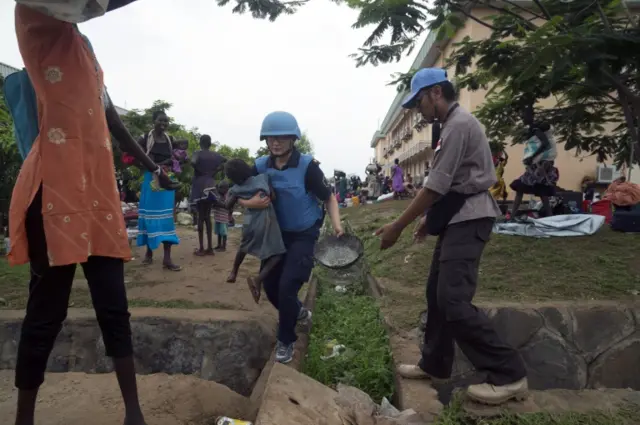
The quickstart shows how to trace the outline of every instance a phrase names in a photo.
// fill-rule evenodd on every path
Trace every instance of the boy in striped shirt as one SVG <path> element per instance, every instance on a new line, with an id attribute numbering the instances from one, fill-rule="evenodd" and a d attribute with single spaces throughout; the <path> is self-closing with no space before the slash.
<path id="1" fill-rule="evenodd" d="M 216 204 L 213 209 L 214 221 L 215 219 L 214 231 L 218 238 L 218 243 L 214 250 L 221 252 L 226 250 L 228 229 L 229 219 L 231 212 L 224 207 L 224 202 L 226 201 L 229 189 L 229 183 L 224 180 L 218 184 L 219 204 Z"/>

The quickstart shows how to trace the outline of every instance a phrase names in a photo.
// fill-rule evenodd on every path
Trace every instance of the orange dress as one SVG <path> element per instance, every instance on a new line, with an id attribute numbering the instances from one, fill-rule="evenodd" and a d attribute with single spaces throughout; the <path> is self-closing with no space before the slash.
<path id="1" fill-rule="evenodd" d="M 89 256 L 102 256 L 129 260 L 131 256 L 116 183 L 110 136 L 107 125 L 102 98 L 103 88 L 103 75 L 91 51 L 74 25 L 54 19 L 22 5 L 17 5 L 15 11 L 16 30 L 19 48 L 38 100 L 39 134 L 20 171 L 12 196 L 10 210 L 11 251 L 8 258 L 11 264 L 23 264 L 29 261 L 25 222 L 27 210 L 42 184 L 43 221 L 50 265 L 57 266 L 86 262 Z"/>

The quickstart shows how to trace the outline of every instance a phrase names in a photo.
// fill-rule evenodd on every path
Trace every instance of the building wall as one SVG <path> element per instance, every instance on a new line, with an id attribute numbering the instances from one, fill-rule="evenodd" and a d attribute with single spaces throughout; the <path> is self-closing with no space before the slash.
<path id="1" fill-rule="evenodd" d="M 560 179 L 557 186 L 571 190 L 580 190 L 580 184 L 584 176 L 588 175 L 595 176 L 598 163 L 594 156 L 576 156 L 575 150 L 566 151 L 563 144 L 559 144 L 556 165 L 559 170 Z M 427 126 L 419 132 L 412 129 L 413 138 L 403 145 L 402 149 L 396 151 L 386 159 L 383 157 L 384 147 L 388 148 L 391 134 L 403 125 L 404 113 L 395 121 L 386 131 L 386 137 L 379 142 L 375 149 L 376 159 L 380 164 L 391 164 L 396 157 L 420 141 L 426 141 L 430 146 L 431 142 L 431 126 Z M 477 22 L 468 19 L 464 27 L 441 49 L 439 55 L 433 64 L 425 63 L 421 66 L 429 66 L 444 67 L 447 59 L 455 49 L 454 45 L 468 36 L 473 39 L 487 38 L 490 34 L 490 30 Z M 512 147 L 509 143 L 506 149 L 509 159 L 504 176 L 507 186 L 524 172 L 522 161 L 524 147 L 521 143 Z M 486 96 L 486 90 L 475 91 L 461 90 L 459 94 L 459 102 L 461 106 L 472 112 L 481 106 Z M 429 148 L 424 154 L 410 160 L 403 168 L 410 171 L 413 176 L 422 175 L 426 161 L 432 159 L 432 152 Z M 473 14 L 480 19 L 487 17 L 496 11 L 475 9 Z M 640 183 L 640 170 L 637 166 L 632 172 L 632 181 Z M 539 106 L 554 107 L 553 99 L 547 99 Z M 454 69 L 448 69 L 450 75 L 453 75 Z M 510 191 L 509 198 L 513 198 L 515 194 Z M 388 175 L 390 170 L 385 170 Z M 473 66 L 470 71 L 474 70 Z"/>

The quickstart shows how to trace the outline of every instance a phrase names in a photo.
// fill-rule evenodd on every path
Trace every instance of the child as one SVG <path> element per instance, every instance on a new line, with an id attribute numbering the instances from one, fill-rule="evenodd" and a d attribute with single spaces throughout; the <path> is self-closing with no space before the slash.
<path id="1" fill-rule="evenodd" d="M 218 200 L 215 204 L 213 211 L 215 223 L 214 230 L 215 233 L 218 237 L 218 243 L 214 250 L 221 252 L 226 251 L 227 240 L 229 219 L 229 211 L 226 206 L 225 202 L 227 198 L 229 190 L 229 184 L 225 179 L 217 185 Z"/>
<path id="2" fill-rule="evenodd" d="M 283 242 L 274 207 L 271 203 L 266 209 L 246 209 L 244 219 L 241 245 L 237 253 L 232 270 L 226 282 L 235 282 L 239 268 L 247 253 L 264 261 L 258 276 L 252 276 L 247 279 L 254 301 L 258 304 L 261 294 L 262 282 L 271 270 L 278 264 L 286 250 Z M 229 198 L 227 202 L 227 207 L 230 211 L 238 199 L 250 199 L 258 193 L 263 197 L 269 196 L 274 200 L 274 193 L 269 182 L 269 177 L 265 174 L 254 176 L 252 167 L 242 160 L 234 159 L 227 162 L 225 166 L 225 173 L 234 185 L 229 192 Z"/>

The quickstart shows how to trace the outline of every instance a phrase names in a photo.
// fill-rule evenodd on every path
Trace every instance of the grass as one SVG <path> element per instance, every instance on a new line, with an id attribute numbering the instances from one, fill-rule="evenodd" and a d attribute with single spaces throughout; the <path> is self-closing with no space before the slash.
<path id="1" fill-rule="evenodd" d="M 483 419 L 471 418 L 463 411 L 461 402 L 458 398 L 454 398 L 451 403 L 436 420 L 432 425 L 635 425 L 640 423 L 640 413 L 636 407 L 623 407 L 617 412 L 568 413 L 564 414 L 537 413 L 517 415 L 505 415 L 497 418 Z"/>
<path id="2" fill-rule="evenodd" d="M 303 365 L 304 373 L 324 384 L 334 388 L 340 383 L 356 387 L 367 393 L 379 403 L 383 397 L 390 398 L 394 391 L 394 384 L 391 353 L 389 339 L 379 310 L 374 299 L 364 294 L 362 286 L 355 284 L 349 287 L 349 291 L 343 294 L 336 292 L 330 283 L 331 279 L 328 271 L 316 268 L 314 273 L 318 279 L 318 291 L 314 313 L 313 327 L 310 337 L 308 352 Z M 324 360 L 320 357 L 330 354 L 332 350 L 326 345 L 332 341 L 345 346 L 346 350 L 336 357 Z"/>
<path id="3" fill-rule="evenodd" d="M 4 303 L 0 303 L 0 309 L 23 310 L 26 306 L 28 295 L 28 285 L 30 274 L 28 265 L 10 267 L 5 258 L 0 258 L 0 298 L 4 299 Z M 238 309 L 234 307 L 219 303 L 195 303 L 188 300 L 178 299 L 162 301 L 140 298 L 129 298 L 129 306 L 133 308 L 138 307 L 166 308 L 187 309 Z M 77 284 L 77 280 L 74 284 L 70 298 L 69 305 L 75 308 L 92 308 L 91 297 L 86 283 Z M 134 270 L 132 275 L 134 278 L 134 282 L 130 282 L 126 285 L 130 287 L 137 285 L 135 281 L 137 275 Z M 82 271 L 79 266 L 76 272 L 77 279 L 83 279 Z"/>
<path id="4" fill-rule="evenodd" d="M 637 260 L 637 253 L 640 249 L 640 239 L 638 235 L 618 233 L 606 227 L 593 236 L 539 239 L 524 237 L 493 235 L 484 252 L 480 268 L 480 279 L 476 301 L 508 301 L 585 300 L 596 299 L 627 300 L 638 296 L 640 288 L 640 264 Z M 378 238 L 372 234 L 380 226 L 393 220 L 408 205 L 408 201 L 391 201 L 383 203 L 342 210 L 344 216 L 364 242 L 367 260 L 373 274 L 386 287 L 384 311 L 390 313 L 392 324 L 409 329 L 414 326 L 419 313 L 424 307 L 424 289 L 436 237 L 429 237 L 424 244 L 412 244 L 412 228 L 408 228 L 393 248 L 380 252 Z"/>

